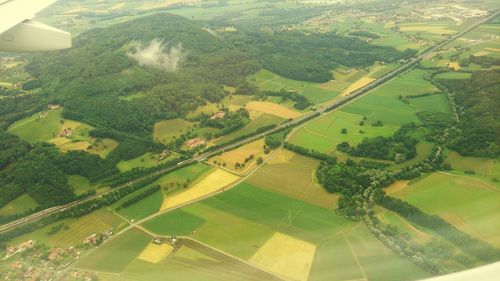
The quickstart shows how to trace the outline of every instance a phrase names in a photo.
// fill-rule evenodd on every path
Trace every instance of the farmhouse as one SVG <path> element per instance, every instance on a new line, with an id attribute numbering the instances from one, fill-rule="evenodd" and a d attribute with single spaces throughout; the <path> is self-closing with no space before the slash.
<path id="1" fill-rule="evenodd" d="M 51 104 L 47 105 L 47 108 L 51 110 L 58 109 L 62 107 L 61 105 L 57 104 Z"/>
<path id="2" fill-rule="evenodd" d="M 158 161 L 161 161 L 168 157 L 170 153 L 169 152 L 168 150 L 164 150 L 159 156 Z"/>
<path id="3" fill-rule="evenodd" d="M 27 240 L 29 241 L 22 242 L 16 245 L 7 247 L 7 251 L 8 255 L 12 255 L 19 252 L 22 252 L 33 247 L 34 243 L 34 241 L 32 240 Z"/>
<path id="4" fill-rule="evenodd" d="M 55 248 L 49 253 L 48 258 L 49 261 L 53 261 L 57 259 L 60 259 L 63 253 L 64 255 L 65 251 L 65 250 L 61 248 Z"/>
<path id="5" fill-rule="evenodd" d="M 223 111 L 218 111 L 218 112 L 211 116 L 210 119 L 211 120 L 223 119 L 224 118 L 226 113 Z"/>
<path id="6" fill-rule="evenodd" d="M 93 245 L 97 245 L 98 242 L 98 238 L 96 233 L 94 233 L 84 239 L 83 242 L 86 245 L 91 244 Z"/>
<path id="7" fill-rule="evenodd" d="M 65 129 L 64 129 L 59 133 L 59 137 L 64 137 L 68 138 L 73 134 L 73 130 L 72 130 L 69 128 Z"/>
<path id="8" fill-rule="evenodd" d="M 193 139 L 188 140 L 185 144 L 189 149 L 193 148 L 206 144 L 206 141 L 201 138 L 198 137 Z"/>
<path id="9" fill-rule="evenodd" d="M 9 265 L 9 268 L 14 270 L 17 269 L 21 269 L 22 267 L 22 265 L 20 261 L 17 261 Z"/>

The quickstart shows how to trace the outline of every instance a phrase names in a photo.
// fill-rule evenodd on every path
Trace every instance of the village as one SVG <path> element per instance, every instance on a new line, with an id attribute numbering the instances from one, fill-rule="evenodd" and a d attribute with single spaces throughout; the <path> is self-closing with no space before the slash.
<path id="1" fill-rule="evenodd" d="M 4 256 L 2 260 L 9 261 L 9 271 L 5 272 L 0 272 L 0 280 L 19 280 L 30 281 L 53 280 L 63 270 L 67 268 L 81 257 L 83 251 L 85 251 L 97 248 L 104 243 L 114 234 L 112 228 L 104 232 L 99 232 L 93 233 L 83 239 L 81 244 L 64 248 L 65 247 L 58 247 L 50 248 L 33 240 L 24 241 L 7 247 Z M 94 274 L 77 270 L 73 270 L 68 273 L 72 280 L 95 280 Z M 158 243 L 163 243 L 159 240 Z"/>

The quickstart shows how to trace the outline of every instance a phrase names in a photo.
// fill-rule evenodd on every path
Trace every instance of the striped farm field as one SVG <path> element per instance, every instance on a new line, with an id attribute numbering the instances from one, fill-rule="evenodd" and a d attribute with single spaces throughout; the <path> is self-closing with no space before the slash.
<path id="1" fill-rule="evenodd" d="M 310 204 L 316 205 L 328 209 L 332 208 L 338 199 L 338 195 L 326 192 L 316 181 L 315 176 L 315 170 L 319 165 L 319 161 L 311 158 L 299 155 L 287 150 L 281 150 L 264 166 L 255 172 L 247 181 L 252 184 L 271 191 L 304 201 Z"/>
<path id="2" fill-rule="evenodd" d="M 347 96 L 351 94 L 353 92 L 361 88 L 374 81 L 375 81 L 375 79 L 368 77 L 364 77 L 351 84 L 342 94 L 342 96 Z"/>
<path id="3" fill-rule="evenodd" d="M 246 104 L 246 108 L 251 111 L 255 111 L 264 113 L 272 115 L 286 119 L 295 118 L 301 115 L 301 113 L 290 109 L 281 105 L 275 103 L 269 102 L 256 101 L 252 101 Z"/>

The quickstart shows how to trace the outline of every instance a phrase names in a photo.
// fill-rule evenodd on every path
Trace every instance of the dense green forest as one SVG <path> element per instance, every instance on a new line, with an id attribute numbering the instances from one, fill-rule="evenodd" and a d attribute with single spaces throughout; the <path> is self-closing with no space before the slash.
<path id="1" fill-rule="evenodd" d="M 403 52 L 393 49 L 395 48 L 375 46 L 355 37 L 350 37 L 337 34 L 335 32 L 306 34 L 302 32 L 276 32 L 272 33 L 258 32 L 239 32 L 227 36 L 228 40 L 236 47 L 244 49 L 253 54 L 266 69 L 288 78 L 298 80 L 316 82 L 326 82 L 332 79 L 332 75 L 330 71 L 339 65 L 362 68 L 367 67 L 378 61 L 391 62 L 413 56 L 418 52 L 409 48 Z"/>
<path id="2" fill-rule="evenodd" d="M 457 127 L 450 131 L 450 140 L 447 146 L 463 155 L 470 156 L 475 156 L 496 157 L 500 156 L 500 110 L 500 99 L 497 97 L 500 92 L 500 70 L 491 70 L 474 72 L 470 79 L 458 80 L 438 80 L 441 84 L 446 86 L 455 96 L 455 101 L 459 107 L 460 120 Z"/>

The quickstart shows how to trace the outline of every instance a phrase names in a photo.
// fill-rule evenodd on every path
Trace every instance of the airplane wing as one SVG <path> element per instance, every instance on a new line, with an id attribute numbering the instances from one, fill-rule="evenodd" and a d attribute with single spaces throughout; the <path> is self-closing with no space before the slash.
<path id="1" fill-rule="evenodd" d="M 58 29 L 32 20 L 37 13 L 55 2 L 57 0 L 0 0 L 0 51 L 27 52 L 44 51 L 71 48 L 71 34 L 67 32 Z"/>

